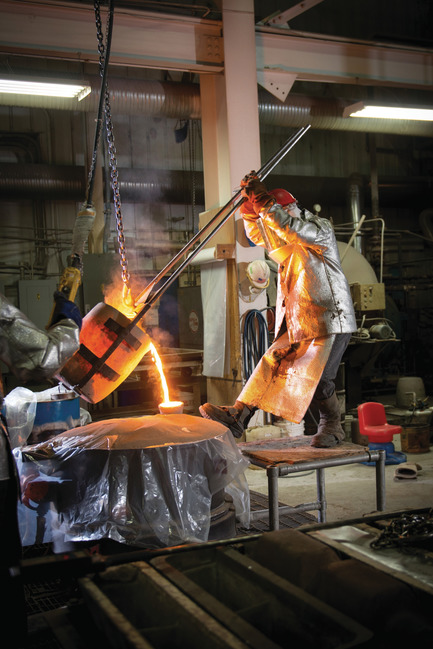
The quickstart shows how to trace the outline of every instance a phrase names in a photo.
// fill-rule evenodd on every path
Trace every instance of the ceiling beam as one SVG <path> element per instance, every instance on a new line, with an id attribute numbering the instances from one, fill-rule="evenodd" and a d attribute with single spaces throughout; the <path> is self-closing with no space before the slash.
<path id="1" fill-rule="evenodd" d="M 323 1 L 324 0 L 302 0 L 302 1 L 293 6 L 289 9 L 282 12 L 278 11 L 261 21 L 260 24 L 270 25 L 271 26 L 278 25 L 287 27 L 289 22 L 298 15 L 300 15 Z"/>
<path id="2" fill-rule="evenodd" d="M 328 82 L 358 85 L 389 86 L 430 90 L 433 85 L 433 51 L 419 48 L 413 48 L 323 36 L 294 31 L 278 33 L 276 28 L 256 27 L 256 44 L 257 70 L 279 73 L 283 76 L 296 74 L 297 80 L 319 82 Z"/>
<path id="3" fill-rule="evenodd" d="M 282 87 L 291 87 L 294 78 L 304 81 L 402 87 L 430 90 L 433 85 L 433 51 L 324 36 L 257 25 L 256 30 L 256 60 L 258 73 L 262 77 L 272 73 L 272 83 L 277 85 L 280 78 Z M 110 62 L 115 65 L 206 73 L 221 73 L 224 69 L 222 22 L 189 17 L 120 8 L 115 10 Z M 0 0 L 0 52 L 12 54 L 88 62 L 99 62 L 93 6 L 72 3 L 29 0 Z"/>
<path id="4" fill-rule="evenodd" d="M 125 9 L 115 9 L 110 57 L 110 63 L 116 65 L 184 71 L 217 73 L 223 71 L 223 47 L 220 22 L 172 15 L 164 15 Z M 93 6 L 61 3 L 57 5 L 41 2 L 13 1 L 0 1 L 0 52 L 84 62 L 98 62 L 97 38 Z M 102 8 L 103 33 L 105 37 L 105 12 Z"/>

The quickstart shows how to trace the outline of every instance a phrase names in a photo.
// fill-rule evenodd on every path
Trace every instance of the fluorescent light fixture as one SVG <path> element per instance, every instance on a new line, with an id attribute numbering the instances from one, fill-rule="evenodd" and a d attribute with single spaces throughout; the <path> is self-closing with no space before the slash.
<path id="1" fill-rule="evenodd" d="M 22 95 L 45 96 L 71 98 L 77 98 L 79 102 L 91 92 L 91 87 L 80 84 L 64 82 L 50 81 L 15 80 L 17 79 L 0 78 L 0 93 L 18 94 Z"/>
<path id="2" fill-rule="evenodd" d="M 390 106 L 368 105 L 363 102 L 359 102 L 345 108 L 343 112 L 343 117 L 358 117 L 369 118 L 392 119 L 406 120 L 433 121 L 433 109 L 417 108 L 394 106 Z"/>

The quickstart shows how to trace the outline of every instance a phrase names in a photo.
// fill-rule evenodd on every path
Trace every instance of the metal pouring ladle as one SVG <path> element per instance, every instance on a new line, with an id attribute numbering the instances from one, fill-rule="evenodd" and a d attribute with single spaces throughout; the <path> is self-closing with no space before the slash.
<path id="1" fill-rule="evenodd" d="M 229 201 L 218 212 L 173 258 L 155 277 L 135 301 L 136 305 L 144 302 L 143 308 L 131 320 L 109 305 L 100 303 L 84 317 L 80 340 L 80 348 L 68 362 L 64 365 L 55 377 L 92 403 L 97 403 L 110 394 L 133 370 L 150 347 L 151 340 L 147 334 L 140 326 L 140 322 L 151 307 L 165 292 L 200 251 L 222 227 L 245 200 L 239 189 Z M 299 128 L 286 142 L 262 167 L 257 173 L 259 179 L 263 181 L 309 129 L 310 125 Z M 151 290 L 176 264 L 212 227 L 213 229 L 163 284 L 158 290 L 151 294 Z M 100 356 L 90 349 L 88 341 L 92 339 L 99 349 L 106 347 Z M 227 211 L 223 219 L 218 223 L 219 218 Z M 109 358 L 112 363 L 110 367 L 106 362 Z"/>

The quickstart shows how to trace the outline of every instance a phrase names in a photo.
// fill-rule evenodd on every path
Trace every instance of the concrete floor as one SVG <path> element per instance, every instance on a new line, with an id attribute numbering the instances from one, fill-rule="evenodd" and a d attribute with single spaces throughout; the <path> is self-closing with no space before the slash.
<path id="1" fill-rule="evenodd" d="M 376 514 L 376 496 L 375 467 L 358 464 L 325 468 L 326 508 L 326 522 L 330 523 Z M 429 451 L 421 454 L 407 453 L 407 463 L 420 465 L 422 467 L 415 479 L 394 480 L 394 474 L 398 465 L 386 465 L 385 470 L 386 494 L 385 511 L 390 512 L 420 508 L 433 507 L 433 445 Z M 279 477 L 279 501 L 292 507 L 301 503 L 315 502 L 317 498 L 316 485 L 316 471 Z M 268 490 L 266 470 L 251 466 L 246 471 L 246 477 L 251 490 L 267 495 Z M 394 436 L 394 446 L 396 451 L 401 451 L 400 438 Z M 312 515 L 316 516 L 318 511 L 311 511 Z"/>

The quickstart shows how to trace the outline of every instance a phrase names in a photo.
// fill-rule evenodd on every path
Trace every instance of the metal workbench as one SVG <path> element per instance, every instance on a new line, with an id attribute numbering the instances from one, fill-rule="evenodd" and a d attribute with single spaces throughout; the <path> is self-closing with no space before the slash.
<path id="1" fill-rule="evenodd" d="M 285 438 L 238 444 L 240 448 L 254 466 L 263 468 L 267 471 L 269 507 L 268 511 L 270 531 L 279 529 L 279 515 L 294 512 L 318 510 L 318 522 L 326 522 L 325 468 L 366 462 L 375 464 L 376 496 L 376 511 L 383 511 L 385 507 L 385 465 L 386 453 L 384 449 L 373 450 L 350 443 L 345 443 L 333 449 L 315 449 L 309 446 L 309 438 Z M 281 505 L 278 501 L 278 479 L 285 476 L 311 470 L 316 471 L 317 489 L 317 498 L 315 502 L 303 503 L 296 506 Z M 251 520 L 262 517 L 267 510 L 251 511 Z M 302 451 L 302 456 L 297 453 L 298 449 Z"/>

